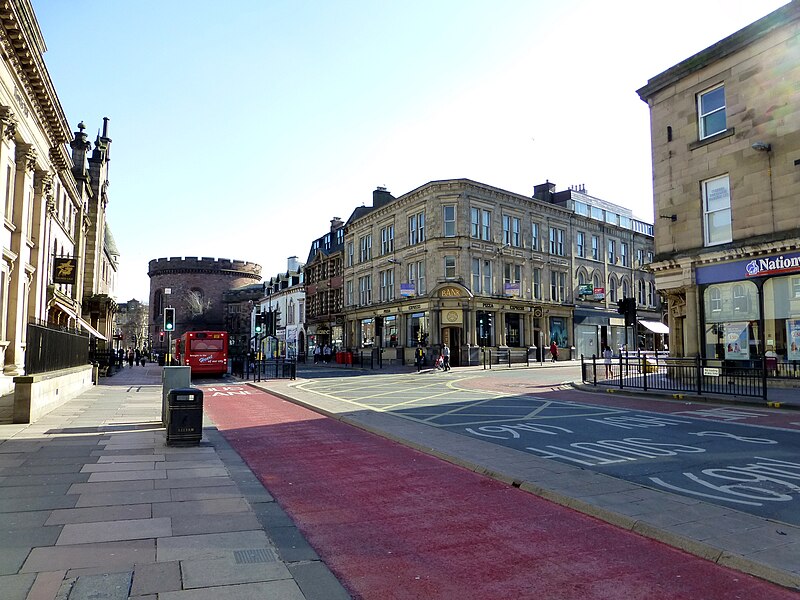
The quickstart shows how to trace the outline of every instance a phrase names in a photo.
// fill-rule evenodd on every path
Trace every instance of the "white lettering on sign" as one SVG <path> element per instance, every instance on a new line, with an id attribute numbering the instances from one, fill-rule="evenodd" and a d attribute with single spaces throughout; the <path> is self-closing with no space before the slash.
<path id="1" fill-rule="evenodd" d="M 597 466 L 620 463 L 638 460 L 642 458 L 652 459 L 665 456 L 675 456 L 680 453 L 705 453 L 706 449 L 676 444 L 666 444 L 656 443 L 649 439 L 641 438 L 625 438 L 621 440 L 603 440 L 596 442 L 580 442 L 569 444 L 569 448 L 549 445 L 545 448 L 527 447 L 526 449 L 544 458 L 561 459 L 587 466 Z"/>
<path id="2" fill-rule="evenodd" d="M 611 416 L 600 419 L 586 419 L 590 421 L 625 429 L 663 427 L 671 425 L 684 424 L 691 423 L 691 421 L 666 418 L 662 417 L 645 415 L 634 415 L 630 416 Z"/>
<path id="3" fill-rule="evenodd" d="M 685 494 L 753 506 L 763 506 L 765 502 L 786 502 L 794 499 L 793 494 L 800 494 L 800 486 L 792 481 L 800 481 L 800 463 L 760 457 L 754 457 L 757 462 L 741 466 L 729 466 L 725 468 L 705 469 L 700 472 L 704 477 L 685 471 L 683 476 L 703 489 L 715 492 L 713 494 L 676 485 L 657 477 L 650 477 L 651 481 L 667 489 Z M 737 482 L 732 484 L 714 483 L 712 479 Z"/>
<path id="4" fill-rule="evenodd" d="M 549 435 L 558 435 L 559 432 L 568 433 L 573 433 L 573 431 L 562 427 L 547 425 L 537 425 L 521 423 L 513 425 L 495 425 L 478 427 L 477 429 L 470 428 L 466 428 L 466 431 L 474 435 L 491 438 L 500 439 L 520 439 L 519 431 L 523 431 L 537 433 L 543 433 Z M 502 434 L 506 435 L 490 435 L 494 433 Z"/>

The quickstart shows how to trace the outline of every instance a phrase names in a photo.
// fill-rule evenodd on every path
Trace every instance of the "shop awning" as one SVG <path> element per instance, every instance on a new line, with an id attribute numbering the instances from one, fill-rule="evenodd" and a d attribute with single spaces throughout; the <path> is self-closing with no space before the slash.
<path id="1" fill-rule="evenodd" d="M 87 322 L 78 316 L 73 309 L 60 302 L 57 301 L 52 303 L 65 313 L 71 318 L 75 319 L 79 326 L 92 335 L 100 340 L 107 341 L 107 338 L 98 331 Z"/>
<path id="2" fill-rule="evenodd" d="M 85 330 L 95 337 L 106 342 L 107 338 L 98 331 L 87 322 L 80 318 L 81 317 L 76 317 L 78 324 Z"/>
<path id="3" fill-rule="evenodd" d="M 669 330 L 668 326 L 658 321 L 639 320 L 640 324 L 647 329 L 655 333 L 662 334 L 669 334 Z"/>

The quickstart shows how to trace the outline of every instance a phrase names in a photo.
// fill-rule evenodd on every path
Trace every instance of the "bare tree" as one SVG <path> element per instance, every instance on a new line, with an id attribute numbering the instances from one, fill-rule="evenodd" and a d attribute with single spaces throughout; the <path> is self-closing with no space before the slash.
<path id="1" fill-rule="evenodd" d="M 211 309 L 211 301 L 203 298 L 202 290 L 192 290 L 187 293 L 186 300 L 187 312 L 190 319 L 195 320 L 201 317 Z"/>

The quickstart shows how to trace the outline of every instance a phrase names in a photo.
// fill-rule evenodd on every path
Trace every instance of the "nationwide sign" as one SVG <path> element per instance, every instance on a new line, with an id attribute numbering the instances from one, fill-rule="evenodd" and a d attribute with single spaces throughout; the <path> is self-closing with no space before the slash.
<path id="1" fill-rule="evenodd" d="M 700 285 L 732 281 L 800 272 L 800 253 L 784 254 L 727 262 L 704 266 L 699 266 L 696 270 L 696 282 Z"/>
<path id="2" fill-rule="evenodd" d="M 786 257 L 780 256 L 776 258 L 772 257 L 751 260 L 746 267 L 746 276 L 752 277 L 792 272 L 800 270 L 800 255 Z"/>

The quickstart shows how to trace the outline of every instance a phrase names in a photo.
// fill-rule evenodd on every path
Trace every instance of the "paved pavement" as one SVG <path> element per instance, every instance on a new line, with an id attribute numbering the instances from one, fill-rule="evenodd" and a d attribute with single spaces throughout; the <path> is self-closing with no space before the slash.
<path id="1" fill-rule="evenodd" d="M 0 599 L 5 600 L 86 600 L 135 598 L 139 600 L 215 600 L 219 599 L 342 600 L 350 597 L 252 472 L 209 421 L 205 421 L 202 444 L 184 448 L 165 446 L 165 432 L 161 425 L 161 368 L 153 365 L 124 369 L 32 425 L 0 424 Z"/>

